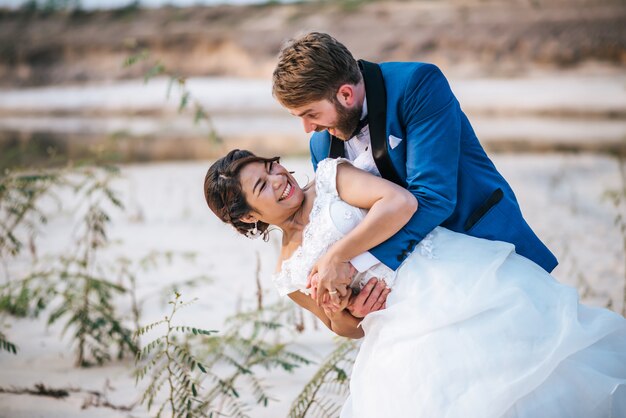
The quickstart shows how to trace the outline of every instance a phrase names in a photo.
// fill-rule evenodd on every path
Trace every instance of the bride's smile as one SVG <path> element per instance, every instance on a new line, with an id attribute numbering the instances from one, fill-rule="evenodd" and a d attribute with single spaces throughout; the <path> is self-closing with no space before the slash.
<path id="1" fill-rule="evenodd" d="M 292 196 L 293 193 L 291 193 L 295 190 L 287 180 L 285 188 L 279 199 L 279 201 L 281 201 L 287 199 Z"/>

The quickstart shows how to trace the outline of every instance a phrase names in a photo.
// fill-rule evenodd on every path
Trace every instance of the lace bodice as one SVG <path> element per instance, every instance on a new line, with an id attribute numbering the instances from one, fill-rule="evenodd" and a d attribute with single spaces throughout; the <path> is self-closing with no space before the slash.
<path id="1" fill-rule="evenodd" d="M 293 255 L 282 263 L 281 271 L 273 276 L 273 282 L 280 294 L 284 295 L 299 290 L 305 293 L 309 293 L 306 284 L 307 277 L 316 261 L 337 241 L 359 224 L 366 214 L 365 210 L 349 205 L 339 197 L 336 185 L 336 176 L 338 164 L 351 162 L 344 159 L 326 159 L 319 163 L 315 179 L 316 197 L 309 218 L 309 224 L 305 227 L 301 246 L 297 248 Z M 357 273 L 353 279 L 351 287 L 360 289 L 372 276 L 386 281 L 388 286 L 392 286 L 395 272 L 382 263 L 377 263 L 365 271 Z"/>

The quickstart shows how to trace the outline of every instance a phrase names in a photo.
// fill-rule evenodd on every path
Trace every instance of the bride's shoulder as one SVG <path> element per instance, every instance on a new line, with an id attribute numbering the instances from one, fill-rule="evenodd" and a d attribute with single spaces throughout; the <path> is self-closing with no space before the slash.
<path id="1" fill-rule="evenodd" d="M 331 158 L 326 158 L 318 163 L 316 174 L 316 179 L 320 180 L 319 179 L 326 176 L 334 170 L 336 169 L 337 159 Z"/>
<path id="2" fill-rule="evenodd" d="M 319 162 L 316 173 L 315 179 L 317 192 L 337 194 L 336 179 L 338 166 L 345 163 L 351 164 L 349 160 L 342 158 L 327 158 Z"/>
<path id="3" fill-rule="evenodd" d="M 281 296 L 286 295 L 298 290 L 305 289 L 306 281 L 306 277 L 309 271 L 304 271 L 305 266 L 303 262 L 302 246 L 298 245 L 294 242 L 281 246 L 280 254 L 277 263 L 274 274 L 272 276 L 272 281 L 275 287 Z"/>
<path id="4" fill-rule="evenodd" d="M 352 164 L 351 161 L 345 158 L 332 158 L 328 157 L 318 163 L 317 169 L 316 173 L 318 173 L 330 170 L 335 170 L 339 164 L 345 163 Z"/>

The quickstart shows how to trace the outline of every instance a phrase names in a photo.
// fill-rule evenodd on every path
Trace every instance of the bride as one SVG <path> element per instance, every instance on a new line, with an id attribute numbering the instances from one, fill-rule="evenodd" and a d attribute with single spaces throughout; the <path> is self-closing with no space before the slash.
<path id="1" fill-rule="evenodd" d="M 339 303 L 324 299 L 321 307 L 310 295 L 309 273 L 321 256 L 350 260 L 389 238 L 402 227 L 419 207 L 413 195 L 396 185 L 358 169 L 345 160 L 326 159 L 319 164 L 314 184 L 301 189 L 290 173 L 274 159 L 267 159 L 236 149 L 209 167 L 203 190 L 209 207 L 218 217 L 246 236 L 266 235 L 270 224 L 279 227 L 283 233 L 279 266 L 273 279 L 278 291 L 316 315 L 334 333 L 353 338 L 364 337 L 351 375 L 350 394 L 340 416 L 360 418 L 399 417 L 581 417 L 626 417 L 626 320 L 613 311 L 579 305 L 576 289 L 560 284 L 540 267 L 516 253 L 512 244 L 470 237 L 437 226 L 395 272 L 380 263 L 355 274 L 350 286 L 357 291 L 373 276 L 383 280 L 392 291 L 387 298 L 385 308 L 358 319 L 347 309 L 353 292 L 343 292 Z"/>

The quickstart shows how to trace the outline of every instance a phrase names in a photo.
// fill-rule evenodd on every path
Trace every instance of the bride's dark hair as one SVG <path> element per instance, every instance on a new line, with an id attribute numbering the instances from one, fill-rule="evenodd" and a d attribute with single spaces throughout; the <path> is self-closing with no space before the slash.
<path id="1" fill-rule="evenodd" d="M 248 223 L 241 221 L 242 217 L 250 213 L 253 209 L 246 201 L 240 182 L 240 171 L 250 163 L 259 162 L 266 163 L 279 161 L 279 157 L 267 158 L 257 156 L 250 151 L 234 149 L 211 165 L 205 177 L 204 186 L 204 193 L 206 201 L 209 207 L 223 222 L 231 224 L 241 234 L 249 236 L 256 223 Z M 259 221 L 256 227 L 266 241 L 269 224 Z"/>

